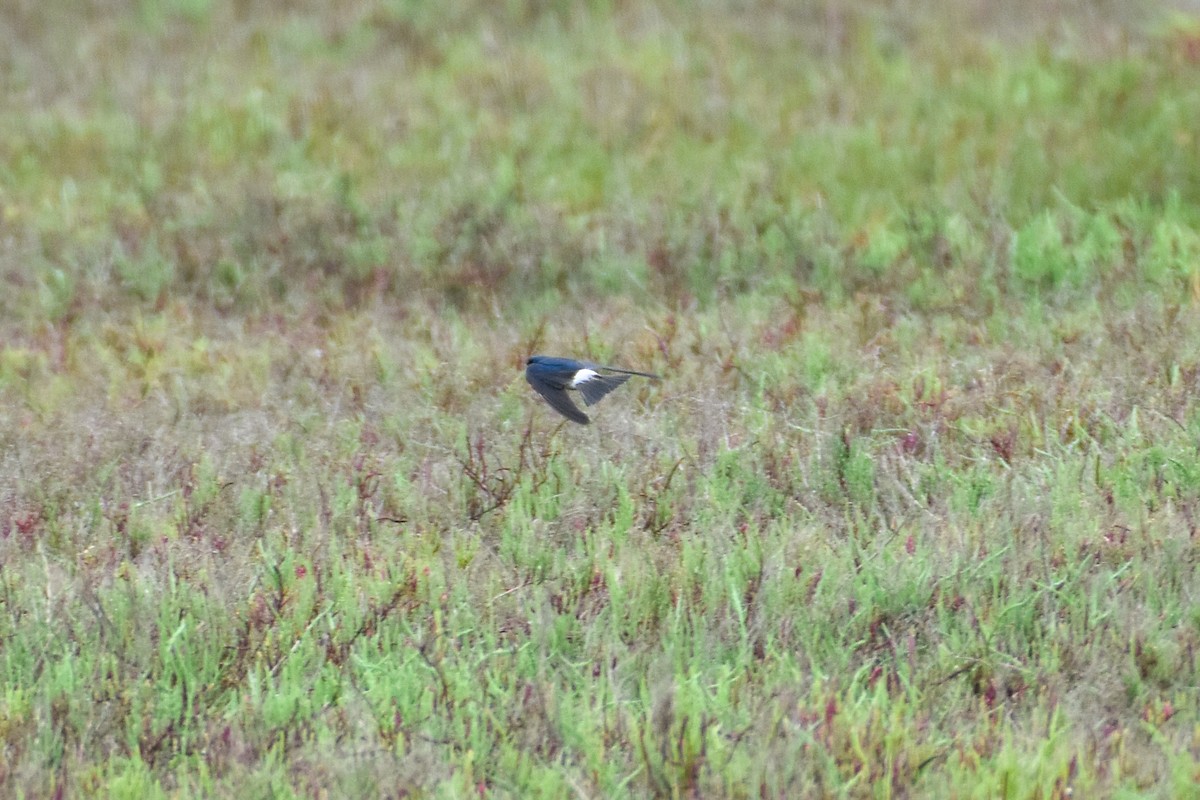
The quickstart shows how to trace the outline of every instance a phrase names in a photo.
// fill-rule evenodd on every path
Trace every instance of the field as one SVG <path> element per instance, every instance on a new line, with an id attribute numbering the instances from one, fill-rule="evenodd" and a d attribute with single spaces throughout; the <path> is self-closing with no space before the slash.
<path id="1" fill-rule="evenodd" d="M 0 8 L 0 789 L 2 797 L 1063 798 L 1200 797 L 1200 9 L 1181 3 L 814 0 L 807 2 L 268 0 L 13 1 Z M 660 373 L 662 381 L 633 380 L 596 407 L 589 427 L 564 422 L 524 382 L 524 358 L 540 352 Z"/>

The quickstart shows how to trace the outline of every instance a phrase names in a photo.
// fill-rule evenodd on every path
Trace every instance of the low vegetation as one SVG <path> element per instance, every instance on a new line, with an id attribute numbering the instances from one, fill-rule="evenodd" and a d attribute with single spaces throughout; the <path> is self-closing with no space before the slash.
<path id="1" fill-rule="evenodd" d="M 0 791 L 13 797 L 1191 797 L 1200 775 L 1200 24 L 1162 4 L 988 2 L 643 3 L 209 2 L 119 3 L 8 3 L 0 15 Z M 563 423 L 522 380 L 529 353 L 575 356 L 663 374 L 664 381 L 631 383 L 596 408 L 590 428 Z"/>

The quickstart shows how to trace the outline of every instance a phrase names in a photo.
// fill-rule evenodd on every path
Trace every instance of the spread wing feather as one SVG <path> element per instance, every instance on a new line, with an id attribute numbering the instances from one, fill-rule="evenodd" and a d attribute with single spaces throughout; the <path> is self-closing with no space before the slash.
<path id="1" fill-rule="evenodd" d="M 585 404 L 589 406 L 596 404 L 609 393 L 630 379 L 630 374 L 610 375 L 612 376 L 597 375 L 579 384 L 577 388 L 583 396 Z"/>
<path id="2" fill-rule="evenodd" d="M 584 425 L 589 424 L 590 420 L 588 416 L 577 407 L 568 395 L 563 385 L 550 382 L 533 373 L 527 372 L 526 377 L 531 386 L 557 411 L 569 420 Z"/>

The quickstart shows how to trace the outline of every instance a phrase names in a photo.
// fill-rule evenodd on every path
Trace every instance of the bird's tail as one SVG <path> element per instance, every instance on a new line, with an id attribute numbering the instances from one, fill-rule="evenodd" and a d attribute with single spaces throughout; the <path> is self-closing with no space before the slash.
<path id="1" fill-rule="evenodd" d="M 643 377 L 655 380 L 661 380 L 660 376 L 654 374 L 637 371 L 623 369 L 606 366 L 602 366 L 601 368 L 607 371 L 619 373 L 626 375 Z"/>

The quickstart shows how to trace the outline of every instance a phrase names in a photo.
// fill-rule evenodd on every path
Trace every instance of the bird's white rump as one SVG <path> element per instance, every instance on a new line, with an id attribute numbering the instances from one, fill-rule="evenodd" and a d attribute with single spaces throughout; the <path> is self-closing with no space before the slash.
<path id="1" fill-rule="evenodd" d="M 593 379 L 599 377 L 599 373 L 594 370 L 587 368 L 579 370 L 575 375 L 571 383 L 572 389 L 581 385 L 581 384 Z"/>

